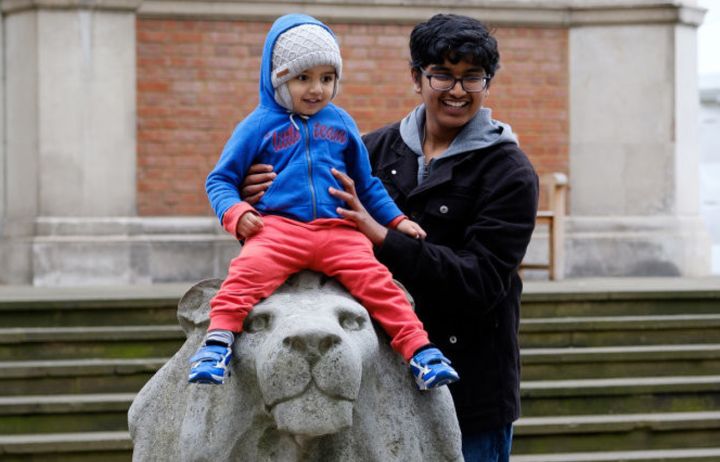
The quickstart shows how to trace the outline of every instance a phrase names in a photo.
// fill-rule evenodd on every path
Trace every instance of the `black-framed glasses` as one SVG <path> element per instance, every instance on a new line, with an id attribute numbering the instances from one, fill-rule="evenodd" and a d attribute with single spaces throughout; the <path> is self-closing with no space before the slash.
<path id="1" fill-rule="evenodd" d="M 448 91 L 455 87 L 456 83 L 459 81 L 464 91 L 469 93 L 480 92 L 486 89 L 492 77 L 484 76 L 466 76 L 459 78 L 455 78 L 453 75 L 438 73 L 439 74 L 429 73 L 422 69 L 419 71 L 428 79 L 430 87 L 434 90 L 439 91 Z"/>

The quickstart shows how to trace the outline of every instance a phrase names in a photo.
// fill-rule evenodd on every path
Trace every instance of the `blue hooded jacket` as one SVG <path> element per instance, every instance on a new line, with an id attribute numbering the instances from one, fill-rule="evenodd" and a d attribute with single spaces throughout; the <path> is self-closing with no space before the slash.
<path id="1" fill-rule="evenodd" d="M 377 222 L 386 225 L 402 213 L 387 193 L 379 179 L 372 176 L 367 150 L 362 141 L 357 126 L 347 112 L 331 103 L 315 114 L 306 118 L 292 115 L 275 101 L 271 78 L 273 48 L 279 35 L 291 28 L 304 24 L 320 25 L 332 33 L 328 27 L 310 16 L 290 13 L 277 19 L 268 33 L 263 49 L 259 90 L 259 105 L 237 126 L 226 144 L 219 160 L 206 181 L 206 190 L 212 206 L 221 222 L 226 211 L 241 201 L 239 190 L 250 166 L 256 163 L 272 164 L 277 176 L 261 199 L 254 207 L 261 214 L 279 215 L 305 222 L 320 218 L 340 218 L 336 211 L 337 206 L 347 207 L 345 203 L 329 195 L 328 187 L 342 188 L 330 171 L 333 167 L 353 178 L 358 195 L 364 206 Z"/>

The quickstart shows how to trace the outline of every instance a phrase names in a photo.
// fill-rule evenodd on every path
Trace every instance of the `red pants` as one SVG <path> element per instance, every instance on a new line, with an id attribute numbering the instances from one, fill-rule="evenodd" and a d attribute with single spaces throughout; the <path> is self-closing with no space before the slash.
<path id="1" fill-rule="evenodd" d="M 408 361 L 417 349 L 429 343 L 428 336 L 408 301 L 405 294 L 393 281 L 390 271 L 375 259 L 370 241 L 349 222 L 341 219 L 322 219 L 307 223 L 300 222 L 276 216 L 263 216 L 264 228 L 257 234 L 246 241 L 239 256 L 231 262 L 227 277 L 211 302 L 210 323 L 209 330 L 220 329 L 241 332 L 244 320 L 254 305 L 271 294 L 286 281 L 289 276 L 304 269 L 314 270 L 335 278 L 363 305 L 391 338 L 391 346 Z"/>

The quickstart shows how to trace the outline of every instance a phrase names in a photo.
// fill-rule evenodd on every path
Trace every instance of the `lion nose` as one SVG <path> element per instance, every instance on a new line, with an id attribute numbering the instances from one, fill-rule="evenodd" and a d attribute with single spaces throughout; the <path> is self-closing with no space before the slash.
<path id="1" fill-rule="evenodd" d="M 341 343 L 341 338 L 337 335 L 325 332 L 308 332 L 300 334 L 286 336 L 283 342 L 284 345 L 295 352 L 303 354 L 310 360 L 317 360 L 337 345 Z"/>

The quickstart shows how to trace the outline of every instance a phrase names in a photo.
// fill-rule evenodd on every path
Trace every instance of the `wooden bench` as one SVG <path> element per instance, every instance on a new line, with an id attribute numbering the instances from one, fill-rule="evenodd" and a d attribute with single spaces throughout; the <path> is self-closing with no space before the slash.
<path id="1" fill-rule="evenodd" d="M 538 210 L 536 224 L 547 224 L 548 230 L 548 258 L 547 263 L 529 263 L 523 262 L 520 267 L 521 272 L 525 270 L 548 270 L 549 280 L 559 280 L 564 278 L 564 221 L 565 215 L 566 193 L 568 186 L 568 177 L 563 173 L 555 172 L 542 175 L 540 179 L 541 188 L 547 199 L 547 208 Z"/>

